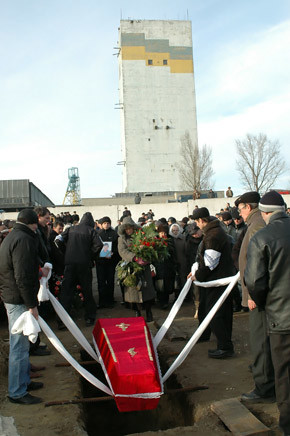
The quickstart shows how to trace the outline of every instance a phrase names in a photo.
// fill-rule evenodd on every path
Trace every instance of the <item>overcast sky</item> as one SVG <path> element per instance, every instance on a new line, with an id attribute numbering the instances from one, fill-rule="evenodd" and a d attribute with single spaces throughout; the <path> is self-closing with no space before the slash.
<path id="1" fill-rule="evenodd" d="M 199 145 L 208 144 L 213 150 L 215 189 L 225 189 L 231 184 L 235 194 L 243 191 L 235 167 L 235 139 L 241 139 L 248 133 L 266 133 L 271 140 L 279 139 L 286 164 L 290 166 L 289 152 L 290 124 L 290 0 L 180 0 L 176 2 L 149 0 L 145 2 L 134 1 L 58 0 L 0 0 L 0 179 L 29 179 L 56 204 L 62 204 L 68 181 L 67 172 L 70 167 L 79 167 L 82 197 L 106 197 L 121 191 L 121 167 L 116 165 L 121 159 L 119 111 L 113 108 L 118 101 L 118 66 L 114 48 L 117 44 L 119 19 L 190 19 L 192 24 Z M 289 171 L 277 183 L 277 187 L 290 188 Z"/>

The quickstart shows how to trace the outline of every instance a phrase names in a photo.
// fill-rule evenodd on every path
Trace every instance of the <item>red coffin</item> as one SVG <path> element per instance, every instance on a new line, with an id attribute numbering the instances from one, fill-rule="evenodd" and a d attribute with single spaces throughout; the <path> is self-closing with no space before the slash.
<path id="1" fill-rule="evenodd" d="M 134 318 L 99 319 L 96 323 L 93 332 L 94 343 L 102 366 L 111 390 L 113 392 L 117 406 L 120 412 L 153 409 L 157 407 L 160 397 L 163 393 L 160 370 L 157 356 L 152 343 L 151 334 L 147 326 L 143 317 L 138 317 Z"/>

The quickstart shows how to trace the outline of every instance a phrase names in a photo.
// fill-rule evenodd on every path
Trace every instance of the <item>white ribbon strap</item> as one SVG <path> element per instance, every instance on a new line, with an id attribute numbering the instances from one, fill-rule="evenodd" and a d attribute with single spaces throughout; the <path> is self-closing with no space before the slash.
<path id="1" fill-rule="evenodd" d="M 167 331 L 172 323 L 184 300 L 192 284 L 192 280 L 189 278 L 183 288 L 174 304 L 171 309 L 165 321 L 158 331 L 154 338 L 153 339 L 153 343 L 156 348 L 157 348 L 159 344 L 165 335 Z"/>
<path id="2" fill-rule="evenodd" d="M 56 298 L 52 294 L 48 289 L 48 295 L 52 305 L 55 311 L 59 317 L 77 341 L 87 352 L 93 359 L 99 362 L 98 356 L 97 355 L 81 331 L 66 311 Z"/>
<path id="3" fill-rule="evenodd" d="M 220 285 L 216 284 L 216 286 L 222 286 L 226 280 L 229 284 L 224 292 L 212 308 L 196 331 L 194 333 L 191 338 L 165 374 L 162 379 L 163 384 L 175 370 L 181 365 L 188 355 L 191 350 L 207 327 L 214 315 L 224 302 L 237 282 L 240 277 L 240 271 L 235 276 L 220 280 L 212 281 L 212 283 L 220 283 Z M 200 283 L 199 286 L 209 285 L 207 284 L 211 282 L 204 283 Z"/>
<path id="4" fill-rule="evenodd" d="M 191 286 L 192 282 L 193 281 L 189 278 L 185 284 L 178 297 L 171 309 L 165 321 L 158 331 L 154 338 L 153 339 L 153 344 L 156 349 L 162 340 L 173 321 L 181 306 Z M 191 272 L 194 277 L 194 275 L 198 268 L 198 263 L 196 262 L 192 265 Z"/>
<path id="5" fill-rule="evenodd" d="M 22 333 L 23 335 L 28 336 L 29 341 L 33 343 L 35 343 L 37 339 L 38 334 L 41 330 L 38 323 L 36 319 L 29 311 L 25 311 L 19 316 L 13 325 L 11 331 L 12 334 L 18 334 Z"/>
<path id="6" fill-rule="evenodd" d="M 49 300 L 48 291 L 48 280 L 50 279 L 52 270 L 52 264 L 48 263 L 44 263 L 44 268 L 49 268 L 49 272 L 47 277 L 41 277 L 40 282 L 40 286 L 39 291 L 37 296 L 39 302 L 47 301 Z"/>
<path id="7" fill-rule="evenodd" d="M 112 391 L 105 385 L 84 368 L 70 355 L 59 340 L 52 331 L 44 320 L 39 316 L 38 319 L 39 324 L 42 330 L 52 344 L 63 357 L 80 373 L 83 377 L 97 388 L 109 395 L 113 395 Z"/>

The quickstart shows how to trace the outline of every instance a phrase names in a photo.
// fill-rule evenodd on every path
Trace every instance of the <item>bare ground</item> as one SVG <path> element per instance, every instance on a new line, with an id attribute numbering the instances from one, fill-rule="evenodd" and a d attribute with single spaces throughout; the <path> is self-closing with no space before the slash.
<path id="1" fill-rule="evenodd" d="M 248 367 L 251 361 L 248 339 L 248 314 L 244 313 L 234 314 L 233 337 L 235 345 L 235 357 L 224 360 L 216 360 L 207 358 L 207 349 L 217 347 L 213 337 L 209 343 L 196 344 L 187 359 L 177 370 L 174 377 L 175 383 L 182 387 L 205 386 L 209 388 L 186 394 L 186 404 L 190 406 L 190 422 L 167 430 L 151 431 L 144 433 L 139 429 L 138 434 L 169 436 L 178 435 L 185 436 L 194 434 L 199 435 L 230 435 L 229 431 L 210 409 L 210 405 L 215 401 L 228 398 L 237 397 L 242 393 L 251 390 L 253 386 L 252 377 Z M 0 414 L 4 417 L 13 417 L 19 436 L 52 436 L 56 435 L 69 436 L 82 436 L 87 434 L 86 429 L 85 414 L 81 405 L 77 404 L 45 407 L 45 403 L 31 406 L 23 406 L 10 403 L 7 399 L 7 354 L 6 356 L 8 334 L 6 321 L 1 314 L 0 325 Z M 50 356 L 40 357 L 31 357 L 31 362 L 36 365 L 45 365 L 46 369 L 42 373 L 43 389 L 35 393 L 43 398 L 44 402 L 59 400 L 75 399 L 83 397 L 79 375 L 70 367 L 56 367 L 55 365 L 64 361 L 62 357 L 49 343 L 48 339 L 41 334 L 42 341 L 47 343 L 52 352 Z M 270 427 L 272 435 L 281 435 L 277 425 L 278 415 L 276 404 L 261 404 L 248 407 L 264 424 Z M 193 318 L 194 310 L 191 304 L 184 304 L 177 316 L 173 324 L 190 337 L 197 327 L 197 320 Z M 185 344 L 185 340 L 170 341 L 165 337 L 159 347 L 159 355 L 168 367 L 176 357 L 172 356 L 181 350 Z M 56 323 L 54 319 L 50 319 L 48 323 L 71 354 L 80 362 L 80 347 L 69 332 L 60 332 L 56 330 Z M 117 303 L 114 309 L 103 309 L 98 312 L 98 318 L 132 316 L 132 311 L 126 308 L 120 304 L 121 296 L 117 291 Z M 163 421 L 170 421 L 172 416 L 178 413 L 176 403 L 168 401 L 163 409 L 161 401 L 156 413 L 163 413 Z M 92 329 L 85 326 L 80 313 L 74 319 L 90 342 Z M 154 318 L 159 321 L 165 318 L 166 313 L 154 306 L 153 310 Z M 111 417 L 110 410 L 105 410 L 108 430 L 111 426 L 110 421 Z M 152 333 L 156 334 L 156 327 L 153 322 L 149 324 Z M 96 402 L 91 410 L 97 411 L 99 406 Z M 117 435 L 126 433 L 117 430 L 111 434 Z M 95 433 L 90 432 L 90 436 L 99 434 L 97 427 Z M 126 413 L 123 419 L 126 421 Z"/>

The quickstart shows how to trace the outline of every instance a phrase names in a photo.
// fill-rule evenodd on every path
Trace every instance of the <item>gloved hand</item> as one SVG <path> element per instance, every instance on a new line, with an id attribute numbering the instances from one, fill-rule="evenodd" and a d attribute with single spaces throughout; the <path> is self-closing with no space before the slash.
<path id="1" fill-rule="evenodd" d="M 145 261 L 141 258 L 139 258 L 135 256 L 133 259 L 133 260 L 141 266 L 145 266 L 146 265 L 150 263 L 147 261 Z"/>

